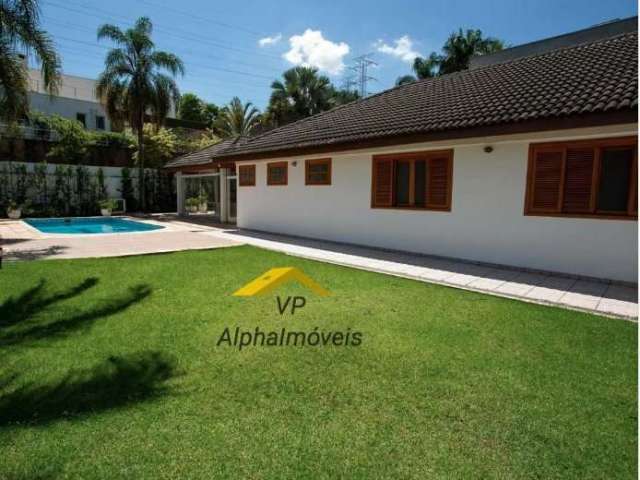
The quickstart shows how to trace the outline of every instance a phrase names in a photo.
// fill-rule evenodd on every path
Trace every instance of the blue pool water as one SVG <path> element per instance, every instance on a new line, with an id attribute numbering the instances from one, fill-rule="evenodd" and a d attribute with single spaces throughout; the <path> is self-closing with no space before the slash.
<path id="1" fill-rule="evenodd" d="M 116 217 L 94 217 L 84 218 L 80 217 L 78 218 L 70 218 L 26 219 L 25 222 L 44 233 L 61 234 L 101 234 L 120 233 L 150 231 L 165 228 L 163 227 Z"/>

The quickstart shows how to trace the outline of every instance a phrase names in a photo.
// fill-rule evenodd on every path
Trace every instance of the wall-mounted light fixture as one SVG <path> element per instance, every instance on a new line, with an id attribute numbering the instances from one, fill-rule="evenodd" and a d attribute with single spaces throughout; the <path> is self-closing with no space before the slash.
<path id="1" fill-rule="evenodd" d="M 292 166 L 295 166 L 293 167 L 297 166 L 297 161 L 292 161 Z"/>

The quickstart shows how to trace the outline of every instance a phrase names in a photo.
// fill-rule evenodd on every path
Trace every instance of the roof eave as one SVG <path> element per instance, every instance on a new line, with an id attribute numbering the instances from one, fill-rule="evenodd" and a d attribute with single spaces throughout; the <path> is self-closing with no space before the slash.
<path id="1" fill-rule="evenodd" d="M 298 146 L 242 153 L 231 153 L 212 157 L 212 163 L 234 161 L 262 160 L 285 157 L 343 151 L 367 149 L 379 147 L 438 141 L 527 133 L 556 130 L 561 130 L 620 124 L 637 123 L 639 110 L 635 107 L 627 109 L 608 112 L 602 112 L 561 117 L 547 118 L 511 123 L 452 130 L 377 137 L 364 140 L 353 140 L 329 143 L 320 145 Z"/>

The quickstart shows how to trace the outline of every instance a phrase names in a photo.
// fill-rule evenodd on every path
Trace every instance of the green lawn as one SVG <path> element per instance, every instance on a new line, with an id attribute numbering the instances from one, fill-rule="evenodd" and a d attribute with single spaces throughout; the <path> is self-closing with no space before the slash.
<path id="1" fill-rule="evenodd" d="M 249 247 L 112 259 L 12 263 L 0 270 L 0 479 L 78 478 L 89 479 L 228 478 L 637 478 L 637 326 L 630 322 L 530 304 L 309 261 Z M 321 298 L 294 286 L 277 290 L 281 296 L 305 294 L 308 305 L 294 314 L 279 315 L 274 294 L 258 298 L 238 298 L 230 294 L 271 267 L 297 266 L 333 293 Z M 363 332 L 361 346 L 263 346 L 239 348 L 215 345 L 226 327 L 247 330 L 274 330 Z"/>

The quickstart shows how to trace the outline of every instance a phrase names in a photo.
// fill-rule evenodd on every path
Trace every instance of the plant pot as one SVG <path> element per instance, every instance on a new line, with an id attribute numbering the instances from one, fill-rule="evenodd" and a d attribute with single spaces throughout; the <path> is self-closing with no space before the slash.
<path id="1" fill-rule="evenodd" d="M 205 213 L 209 210 L 208 209 L 207 203 L 203 203 L 199 205 L 198 210 L 201 213 Z"/>
<path id="2" fill-rule="evenodd" d="M 110 209 L 101 209 L 100 211 L 102 216 L 109 217 L 111 216 L 112 212 Z"/>
<path id="3" fill-rule="evenodd" d="M 8 217 L 11 219 L 20 219 L 21 215 L 21 209 L 8 209 L 7 212 Z"/>
<path id="4" fill-rule="evenodd" d="M 197 213 L 198 211 L 198 206 L 188 206 L 187 209 L 189 213 Z"/>

